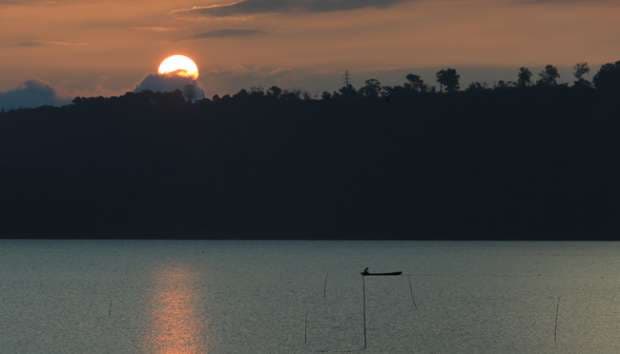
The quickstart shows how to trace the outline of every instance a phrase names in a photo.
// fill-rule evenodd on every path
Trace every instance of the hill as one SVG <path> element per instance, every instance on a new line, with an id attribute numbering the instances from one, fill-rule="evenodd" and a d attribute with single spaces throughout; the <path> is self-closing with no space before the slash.
<path id="1" fill-rule="evenodd" d="M 450 86 L 450 76 L 441 81 L 441 92 L 409 78 L 404 86 L 383 87 L 374 79 L 358 90 L 349 85 L 320 99 L 278 89 L 242 91 L 235 95 L 195 101 L 178 92 L 168 93 L 144 92 L 109 98 L 76 98 L 71 105 L 0 113 L 0 212 L 2 216 L 0 231 L 5 237 L 172 237 L 237 236 L 242 237 L 465 239 L 617 239 L 620 232 L 620 170 L 616 167 L 620 148 L 620 62 L 603 67 L 592 84 L 584 80 L 565 86 L 552 81 L 501 83 L 491 88 L 476 83 L 464 90 Z"/>

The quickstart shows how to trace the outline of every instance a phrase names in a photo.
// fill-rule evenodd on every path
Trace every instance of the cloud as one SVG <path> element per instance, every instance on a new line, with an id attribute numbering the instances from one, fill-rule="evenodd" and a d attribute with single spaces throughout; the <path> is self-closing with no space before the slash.
<path id="1" fill-rule="evenodd" d="M 55 5 L 59 2 L 58 1 L 50 0 L 0 0 L 0 5 L 31 5 L 38 4 L 51 5 Z"/>
<path id="2" fill-rule="evenodd" d="M 133 27 L 134 30 L 158 33 L 162 33 L 173 32 L 177 30 L 177 28 L 176 27 L 166 26 L 137 26 Z"/>
<path id="3" fill-rule="evenodd" d="M 163 75 L 151 74 L 146 77 L 135 89 L 136 92 L 150 91 L 159 92 L 170 92 L 178 90 L 185 92 L 186 88 L 189 86 L 194 88 L 194 99 L 201 99 L 205 97 L 204 91 L 196 81 L 190 78 L 183 77 L 172 75 Z"/>
<path id="4" fill-rule="evenodd" d="M 599 3 L 612 3 L 616 0 L 513 0 L 513 2 L 521 3 L 540 4 L 576 4 L 580 3 L 584 4 Z"/>
<path id="5" fill-rule="evenodd" d="M 262 31 L 257 29 L 242 29 L 240 28 L 236 29 L 230 28 L 232 29 L 223 29 L 210 31 L 197 34 L 191 37 L 191 39 L 196 39 L 219 38 L 242 37 L 246 37 L 260 35 L 266 33 Z"/>
<path id="6" fill-rule="evenodd" d="M 178 10 L 174 13 L 181 13 L 216 16 L 229 16 L 268 13 L 303 12 L 325 12 L 351 10 L 366 8 L 386 8 L 401 3 L 406 2 L 411 0 L 243 0 L 226 4 L 219 4 L 207 6 L 196 6 L 190 9 Z"/>
<path id="7" fill-rule="evenodd" d="M 29 108 L 48 105 L 61 105 L 69 102 L 65 99 L 59 97 L 54 89 L 48 85 L 39 81 L 31 80 L 24 83 L 18 88 L 4 92 L 0 92 L 0 109 L 8 110 L 22 108 Z"/>
<path id="8" fill-rule="evenodd" d="M 28 48 L 33 47 L 54 46 L 69 47 L 78 47 L 87 46 L 89 43 L 81 42 L 58 41 L 36 40 L 26 41 L 18 42 L 17 45 L 19 47 L 24 47 Z"/>

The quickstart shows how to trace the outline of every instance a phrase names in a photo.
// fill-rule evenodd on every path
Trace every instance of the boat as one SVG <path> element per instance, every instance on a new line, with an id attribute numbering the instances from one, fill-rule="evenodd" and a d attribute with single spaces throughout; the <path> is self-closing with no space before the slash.
<path id="1" fill-rule="evenodd" d="M 397 276 L 402 275 L 402 271 L 393 272 L 381 273 L 372 273 L 368 271 L 368 268 L 365 268 L 363 272 L 359 273 L 363 276 Z"/>

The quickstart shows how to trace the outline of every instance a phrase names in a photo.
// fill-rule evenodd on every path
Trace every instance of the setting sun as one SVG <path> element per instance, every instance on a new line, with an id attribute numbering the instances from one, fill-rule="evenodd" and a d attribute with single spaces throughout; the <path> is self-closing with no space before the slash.
<path id="1" fill-rule="evenodd" d="M 160 65 L 158 71 L 159 75 L 174 75 L 193 79 L 197 80 L 199 76 L 199 71 L 197 66 L 195 62 L 190 58 L 186 56 L 182 55 L 174 55 L 166 58 Z"/>

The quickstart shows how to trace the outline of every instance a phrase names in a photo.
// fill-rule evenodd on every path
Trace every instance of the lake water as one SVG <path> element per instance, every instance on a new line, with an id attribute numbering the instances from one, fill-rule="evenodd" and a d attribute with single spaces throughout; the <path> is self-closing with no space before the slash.
<path id="1" fill-rule="evenodd" d="M 305 242 L 255 241 L 24 241 L 0 240 L 0 353 L 302 353 L 363 350 L 362 280 L 359 272 L 368 265 L 372 271 L 404 271 L 404 276 L 366 278 L 366 309 L 367 353 L 620 353 L 620 243 L 444 242 Z"/>

